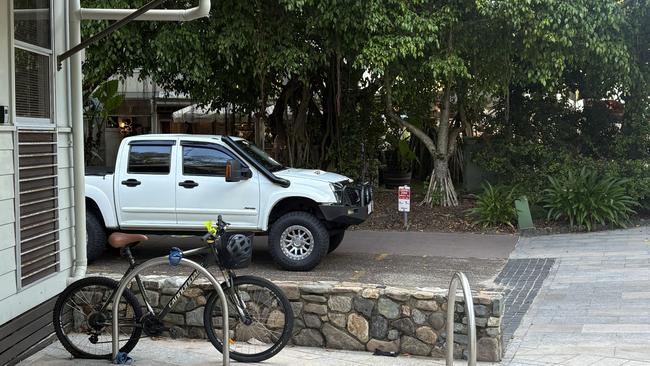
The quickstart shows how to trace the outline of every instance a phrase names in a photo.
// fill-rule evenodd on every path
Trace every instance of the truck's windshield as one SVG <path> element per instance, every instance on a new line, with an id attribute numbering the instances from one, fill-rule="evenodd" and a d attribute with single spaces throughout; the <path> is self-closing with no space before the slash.
<path id="1" fill-rule="evenodd" d="M 242 149 L 252 158 L 254 159 L 268 170 L 271 172 L 276 172 L 287 168 L 278 162 L 271 157 L 265 152 L 252 143 L 246 140 L 235 140 L 234 142 Z"/>

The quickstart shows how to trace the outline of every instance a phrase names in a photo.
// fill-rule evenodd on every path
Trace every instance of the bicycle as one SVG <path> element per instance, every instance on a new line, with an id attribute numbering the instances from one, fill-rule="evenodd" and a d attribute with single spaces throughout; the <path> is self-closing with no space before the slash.
<path id="1" fill-rule="evenodd" d="M 206 269 L 215 263 L 224 279 L 221 285 L 228 302 L 230 358 L 240 362 L 259 362 L 271 358 L 284 348 L 291 337 L 293 326 L 293 312 L 289 300 L 279 287 L 266 279 L 254 276 L 236 276 L 233 270 L 245 267 L 250 264 L 252 249 L 250 237 L 243 234 L 233 234 L 225 245 L 223 240 L 228 226 L 219 215 L 216 226 L 211 222 L 206 223 L 207 234 L 202 237 L 205 247 L 184 251 L 183 256 L 204 254 L 201 264 Z M 127 258 L 130 265 L 120 282 L 104 277 L 88 277 L 75 282 L 66 288 L 59 296 L 54 308 L 53 323 L 57 337 L 65 348 L 75 357 L 93 359 L 110 359 L 112 342 L 112 314 L 113 294 L 124 279 L 137 265 L 130 248 L 140 242 L 148 239 L 145 235 L 135 234 L 113 233 L 109 238 L 109 245 L 120 250 L 122 256 Z M 135 347 L 143 333 L 150 337 L 162 336 L 165 331 L 173 334 L 174 327 L 166 327 L 163 321 L 183 294 L 200 274 L 195 269 L 162 309 L 157 313 L 148 298 L 147 291 L 139 275 L 135 276 L 137 286 L 144 302 L 144 310 L 135 294 L 127 288 L 120 298 L 118 325 L 120 332 L 119 346 L 121 352 L 128 353 Z M 221 306 L 217 293 L 213 291 L 206 301 L 204 312 L 204 327 L 209 340 L 219 351 L 223 352 Z"/>

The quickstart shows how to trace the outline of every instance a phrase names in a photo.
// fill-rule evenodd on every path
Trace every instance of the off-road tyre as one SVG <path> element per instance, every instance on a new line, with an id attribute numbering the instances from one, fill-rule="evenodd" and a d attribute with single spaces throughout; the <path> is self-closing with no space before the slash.
<path id="1" fill-rule="evenodd" d="M 101 219 L 97 217 L 97 214 L 92 212 L 87 212 L 86 215 L 87 251 L 86 256 L 89 263 L 91 263 L 100 257 L 105 252 L 107 241 L 107 236 L 106 231 Z"/>
<path id="2" fill-rule="evenodd" d="M 328 253 L 330 253 L 337 249 L 343 240 L 345 234 L 345 230 L 342 230 L 338 231 L 333 231 L 330 233 L 329 246 Z"/>
<path id="3" fill-rule="evenodd" d="M 272 224 L 269 234 L 269 251 L 275 263 L 283 269 L 291 271 L 308 271 L 314 268 L 318 265 L 328 252 L 329 248 L 330 235 L 326 227 L 317 217 L 310 213 L 306 212 L 297 211 L 285 214 Z M 285 249 L 286 249 L 286 236 L 290 234 L 286 232 L 294 227 L 298 231 L 302 228 L 309 232 L 313 241 L 311 250 L 304 254 L 304 257 L 292 258 L 288 252 L 283 249 L 283 240 L 285 240 Z M 290 248 L 288 250 L 294 250 Z"/>

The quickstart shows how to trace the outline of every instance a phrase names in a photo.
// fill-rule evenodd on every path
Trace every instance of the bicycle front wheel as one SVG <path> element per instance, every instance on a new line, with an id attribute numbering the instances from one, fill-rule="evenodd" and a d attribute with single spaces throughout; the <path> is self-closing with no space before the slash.
<path id="1" fill-rule="evenodd" d="M 262 278 L 251 276 L 234 277 L 233 288 L 223 288 L 228 302 L 230 358 L 240 362 L 258 362 L 266 360 L 272 357 L 282 350 L 290 339 L 293 327 L 293 312 L 289 300 L 279 287 L 269 281 Z M 209 339 L 214 346 L 221 352 L 223 351 L 223 341 L 221 302 L 216 292 L 211 295 L 206 304 L 204 312 L 204 326 Z M 243 317 L 233 304 L 241 303 Z"/>
<path id="2" fill-rule="evenodd" d="M 110 359 L 112 352 L 112 305 L 113 295 L 119 284 L 112 279 L 101 277 L 88 277 L 75 282 L 69 286 L 60 294 L 54 307 L 53 324 L 57 337 L 61 343 L 74 357 L 92 359 Z M 139 302 L 132 292 L 126 289 L 121 296 L 119 307 L 119 317 L 118 321 L 120 334 L 120 351 L 129 353 L 135 346 L 141 336 L 142 328 L 137 322 L 142 316 L 142 312 Z"/>

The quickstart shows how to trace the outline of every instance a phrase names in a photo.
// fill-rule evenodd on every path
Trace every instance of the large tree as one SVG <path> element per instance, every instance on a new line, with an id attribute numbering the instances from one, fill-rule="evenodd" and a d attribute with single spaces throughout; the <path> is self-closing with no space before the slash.
<path id="1" fill-rule="evenodd" d="M 90 48 L 84 68 L 88 89 L 114 73 L 126 75 L 137 68 L 165 88 L 189 94 L 195 101 L 214 107 L 232 106 L 254 118 L 259 127 L 265 125 L 286 150 L 280 152 L 291 165 L 342 168 L 358 140 L 345 138 L 345 134 L 361 130 L 383 116 L 387 122 L 407 129 L 427 150 L 433 163 L 425 204 L 457 205 L 457 198 L 448 167 L 462 133 L 466 133 L 485 107 L 503 99 L 509 120 L 510 92 L 533 85 L 550 95 L 580 87 L 601 95 L 622 85 L 624 77 L 629 76 L 626 90 L 631 105 L 641 105 L 625 125 L 637 131 L 647 115 L 647 81 L 634 75 L 647 75 L 647 6 L 645 1 L 541 0 L 514 1 L 506 0 L 378 0 L 356 1 L 314 0 L 215 0 L 209 18 L 186 23 L 134 23 L 101 44 Z M 137 6 L 143 0 L 83 0 L 84 6 Z M 87 22 L 84 34 L 93 34 L 106 22 Z M 185 7 L 186 1 L 169 1 L 167 7 Z M 584 80 L 599 87 L 584 88 Z M 375 148 L 377 135 L 367 144 Z M 375 95 L 381 95 L 383 103 L 376 103 Z M 275 107 L 269 116 L 266 112 L 268 106 Z M 570 79 L 569 74 L 582 76 Z"/>
<path id="2" fill-rule="evenodd" d="M 590 63 L 617 66 L 625 73 L 628 54 L 620 32 L 624 19 L 621 6 L 615 2 L 583 0 L 569 2 L 558 0 L 533 0 L 524 2 L 465 0 L 409 2 L 413 15 L 405 19 L 390 19 L 374 35 L 380 42 L 370 42 L 362 52 L 367 56 L 369 67 L 384 75 L 384 91 L 387 117 L 406 128 L 425 145 L 433 159 L 433 169 L 424 203 L 439 202 L 443 205 L 457 205 L 457 199 L 448 168 L 449 159 L 455 152 L 458 137 L 468 123 L 466 109 L 468 103 L 491 102 L 503 95 L 508 99 L 512 85 L 539 84 L 552 94 L 565 89 L 564 78 L 566 70 Z M 408 46 L 396 53 L 381 51 L 388 48 L 381 42 L 388 35 L 396 36 Z M 431 110 L 430 126 L 411 122 L 409 116 L 420 114 Z M 397 104 L 394 95 L 401 92 L 409 97 Z M 412 102 L 419 99 L 424 102 L 414 109 Z M 429 33 L 422 30 L 422 23 L 432 28 Z"/>

